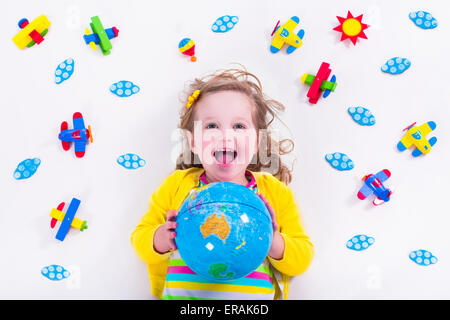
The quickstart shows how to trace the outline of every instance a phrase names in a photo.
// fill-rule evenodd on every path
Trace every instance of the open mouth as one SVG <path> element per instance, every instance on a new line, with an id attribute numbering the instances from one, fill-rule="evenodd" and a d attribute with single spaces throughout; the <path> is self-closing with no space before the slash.
<path id="1" fill-rule="evenodd" d="M 218 151 L 214 151 L 213 154 L 218 163 L 224 165 L 230 164 L 235 160 L 237 156 L 237 152 L 236 151 L 228 150 L 216 150 Z"/>

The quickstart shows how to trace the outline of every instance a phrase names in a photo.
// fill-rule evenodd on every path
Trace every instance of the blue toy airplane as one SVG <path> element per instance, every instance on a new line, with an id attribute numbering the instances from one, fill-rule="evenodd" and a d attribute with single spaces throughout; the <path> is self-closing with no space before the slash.
<path id="1" fill-rule="evenodd" d="M 73 114 L 73 123 L 74 129 L 70 130 L 68 129 L 68 125 L 66 121 L 62 122 L 61 127 L 61 131 L 58 137 L 61 140 L 63 148 L 66 151 L 70 149 L 70 144 L 74 141 L 75 155 L 80 158 L 84 156 L 85 152 L 86 145 L 89 139 L 92 144 L 93 140 L 92 133 L 90 125 L 86 130 L 82 115 L 79 111 Z"/>
<path id="2" fill-rule="evenodd" d="M 54 228 L 57 222 L 57 221 L 61 221 L 61 224 L 56 235 L 56 239 L 63 241 L 71 227 L 75 227 L 81 231 L 87 229 L 87 225 L 86 221 L 81 220 L 75 217 L 77 211 L 81 201 L 73 197 L 65 214 L 62 210 L 64 209 L 65 203 L 63 202 L 58 205 L 57 209 L 52 209 L 50 216 L 52 217 L 51 224 L 51 228 Z"/>
<path id="3" fill-rule="evenodd" d="M 272 36 L 275 32 L 274 40 L 273 38 L 270 48 L 272 53 L 277 53 L 282 47 L 285 43 L 289 45 L 286 52 L 290 54 L 302 45 L 302 40 L 304 36 L 304 30 L 302 29 L 295 35 L 294 30 L 297 26 L 299 22 L 299 18 L 297 16 L 293 16 L 284 24 L 281 27 L 277 24 L 272 34 Z"/>
<path id="4" fill-rule="evenodd" d="M 364 200 L 373 193 L 377 198 L 372 202 L 375 206 L 383 204 L 384 202 L 388 202 L 392 193 L 390 189 L 384 187 L 383 182 L 387 180 L 391 175 L 390 170 L 384 169 L 375 175 L 371 174 L 364 176 L 362 180 L 365 182 L 361 189 L 359 191 L 357 195 L 359 199 Z"/>

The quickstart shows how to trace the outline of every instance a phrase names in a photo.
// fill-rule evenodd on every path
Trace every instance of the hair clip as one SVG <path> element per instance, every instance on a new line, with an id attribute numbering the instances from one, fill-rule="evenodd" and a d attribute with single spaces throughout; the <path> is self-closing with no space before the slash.
<path id="1" fill-rule="evenodd" d="M 192 95 L 188 97 L 188 101 L 186 105 L 187 108 L 190 108 L 196 100 L 197 100 L 200 93 L 200 90 L 195 90 Z"/>

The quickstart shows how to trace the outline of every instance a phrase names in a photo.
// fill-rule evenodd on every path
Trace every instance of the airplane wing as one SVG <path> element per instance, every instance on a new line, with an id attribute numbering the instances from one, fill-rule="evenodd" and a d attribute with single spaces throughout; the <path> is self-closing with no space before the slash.
<path id="1" fill-rule="evenodd" d="M 74 218 L 80 204 L 80 200 L 73 198 L 67 210 L 63 220 L 62 221 L 61 225 L 56 235 L 56 239 L 63 241 L 66 235 L 70 228 L 72 221 Z"/>
<path id="2" fill-rule="evenodd" d="M 51 228 L 55 227 L 57 221 L 63 221 L 65 216 L 65 213 L 61 211 L 63 209 L 64 205 L 62 207 L 58 205 L 58 209 L 52 209 L 51 214 L 50 212 L 50 217 L 52 217 L 51 224 Z M 86 221 L 81 220 L 76 217 L 74 217 L 70 226 L 76 228 L 82 231 L 85 229 L 87 229 L 87 225 Z"/>
<path id="3" fill-rule="evenodd" d="M 87 142 L 86 141 L 82 141 L 76 140 L 74 143 L 74 147 L 76 156 L 79 158 L 83 157 L 85 153 L 86 145 Z"/>
<path id="4" fill-rule="evenodd" d="M 292 33 L 294 29 L 295 29 L 299 22 L 299 18 L 297 16 L 293 16 L 281 27 L 283 27 L 289 31 L 291 33 Z"/>
<path id="5" fill-rule="evenodd" d="M 83 118 L 81 113 L 79 112 L 75 112 L 73 116 L 73 122 L 74 130 L 81 130 L 85 129 L 85 126 Z"/>
<path id="6" fill-rule="evenodd" d="M 365 199 L 373 193 L 372 189 L 370 189 L 364 182 L 364 184 L 359 191 L 357 195 L 360 200 L 364 200 Z"/>
<path id="7" fill-rule="evenodd" d="M 70 143 L 66 141 L 62 140 L 61 136 L 58 137 L 61 139 L 62 146 L 65 151 L 69 150 L 70 148 Z M 68 129 L 68 125 L 66 121 L 63 121 L 61 125 L 61 133 L 66 130 Z"/>
<path id="8" fill-rule="evenodd" d="M 272 41 L 270 48 L 270 49 L 272 53 L 277 53 L 281 48 L 285 42 L 283 38 L 280 36 L 276 35 Z"/>
<path id="9" fill-rule="evenodd" d="M 328 63 L 323 62 L 320 67 L 308 92 L 307 95 L 310 99 L 309 101 L 312 103 L 317 103 L 318 99 L 319 99 L 321 94 L 320 87 L 321 86 L 323 81 L 327 80 L 331 72 L 331 70 Z"/>
<path id="10" fill-rule="evenodd" d="M 398 142 L 397 147 L 397 148 L 399 151 L 403 151 L 409 148 L 412 144 L 412 140 L 409 134 L 408 133 Z"/>
<path id="11" fill-rule="evenodd" d="M 391 175 L 390 171 L 386 169 L 385 169 L 381 171 L 376 174 L 376 177 L 382 182 L 386 181 Z"/>
<path id="12" fill-rule="evenodd" d="M 436 128 L 436 123 L 434 121 L 430 121 L 418 127 L 418 129 L 422 134 L 422 136 L 426 136 L 427 135 Z"/>

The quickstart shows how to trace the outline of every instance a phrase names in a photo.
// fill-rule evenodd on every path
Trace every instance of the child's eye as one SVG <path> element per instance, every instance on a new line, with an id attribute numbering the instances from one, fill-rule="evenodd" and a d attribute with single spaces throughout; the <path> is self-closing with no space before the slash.
<path id="1" fill-rule="evenodd" d="M 245 129 L 245 126 L 241 124 L 235 124 L 233 127 L 233 129 Z"/>
<path id="2" fill-rule="evenodd" d="M 216 124 L 212 123 L 208 124 L 207 123 L 206 129 L 213 129 L 218 128 Z"/>

